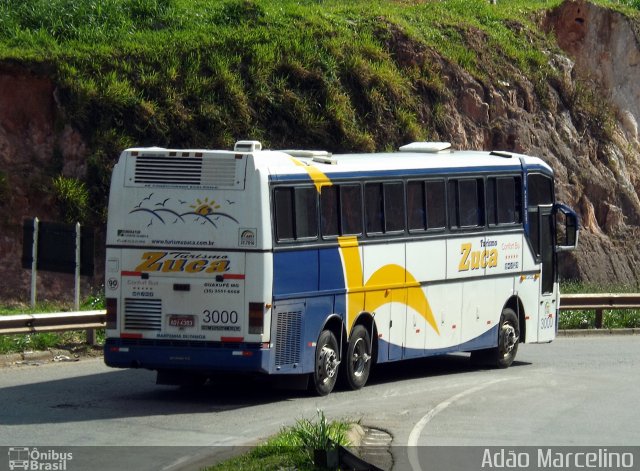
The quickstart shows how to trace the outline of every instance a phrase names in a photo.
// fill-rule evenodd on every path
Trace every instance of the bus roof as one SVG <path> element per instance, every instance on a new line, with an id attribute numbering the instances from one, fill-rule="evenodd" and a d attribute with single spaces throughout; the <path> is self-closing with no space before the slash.
<path id="1" fill-rule="evenodd" d="M 268 174 L 272 180 L 289 179 L 307 175 L 314 172 L 325 175 L 329 178 L 364 176 L 407 176 L 432 173 L 460 173 L 501 171 L 499 172 L 520 171 L 523 167 L 539 170 L 549 174 L 553 173 L 551 167 L 539 158 L 516 153 L 500 151 L 484 151 L 452 150 L 449 143 L 435 142 L 415 142 L 402 147 L 397 152 L 332 154 L 323 150 L 263 150 L 259 141 L 239 141 L 233 150 L 175 149 L 167 149 L 156 147 L 127 149 L 125 152 L 135 155 L 151 154 L 172 157 L 198 157 L 236 154 L 252 154 L 255 168 Z"/>
<path id="2" fill-rule="evenodd" d="M 265 169 L 276 180 L 285 175 L 292 177 L 297 174 L 303 175 L 314 171 L 318 171 L 330 178 L 349 177 L 360 175 L 385 175 L 408 176 L 429 173 L 448 173 L 485 172 L 497 171 L 506 172 L 520 171 L 524 165 L 528 169 L 537 169 L 549 174 L 553 173 L 551 167 L 539 158 L 515 153 L 502 152 L 445 150 L 439 151 L 407 151 L 374 153 L 333 154 L 323 151 L 264 151 L 254 154 L 256 167 Z"/>

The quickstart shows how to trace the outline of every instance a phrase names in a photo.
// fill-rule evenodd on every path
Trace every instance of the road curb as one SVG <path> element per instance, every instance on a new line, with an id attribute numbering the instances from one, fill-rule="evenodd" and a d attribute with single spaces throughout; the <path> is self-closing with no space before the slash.
<path id="1" fill-rule="evenodd" d="M 558 336 L 570 337 L 593 336 L 603 336 L 612 335 L 617 336 L 640 335 L 640 328 L 631 328 L 609 329 L 603 328 L 601 329 L 563 329 L 558 331 Z"/>
<path id="2" fill-rule="evenodd" d="M 60 362 L 77 361 L 81 358 L 79 356 L 67 350 L 57 349 L 51 349 L 53 350 L 41 351 L 28 351 L 20 353 L 0 354 L 0 367 L 22 366 L 23 365 L 36 366 L 53 362 Z"/>
<path id="3" fill-rule="evenodd" d="M 392 436 L 386 431 L 357 424 L 353 424 L 347 433 L 347 437 L 351 443 L 349 447 L 344 447 L 347 451 L 356 456 L 360 461 L 368 466 L 362 467 L 352 464 L 356 469 L 379 470 L 387 471 L 393 469 L 393 456 L 391 452 L 391 448 Z"/>
<path id="4" fill-rule="evenodd" d="M 18 362 L 23 360 L 23 358 L 22 354 L 18 353 L 13 353 L 11 354 L 4 354 L 0 355 L 0 367 L 7 367 L 12 365 Z"/>

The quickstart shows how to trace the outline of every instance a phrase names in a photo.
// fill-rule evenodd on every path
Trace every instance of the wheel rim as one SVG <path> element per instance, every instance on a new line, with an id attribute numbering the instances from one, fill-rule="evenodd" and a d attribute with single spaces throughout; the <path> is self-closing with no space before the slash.
<path id="1" fill-rule="evenodd" d="M 339 362 L 337 356 L 336 351 L 326 345 L 324 345 L 321 350 L 318 365 L 318 376 L 321 382 L 325 383 L 333 379 L 337 373 Z"/>
<path id="2" fill-rule="evenodd" d="M 518 342 L 519 338 L 515 329 L 513 325 L 509 322 L 505 322 L 502 326 L 501 330 L 502 336 L 502 342 L 501 349 L 504 356 L 508 356 L 514 349 Z"/>
<path id="3" fill-rule="evenodd" d="M 352 364 L 353 374 L 356 377 L 360 377 L 365 373 L 366 365 L 370 358 L 365 340 L 359 337 L 354 345 L 353 352 L 351 360 Z"/>

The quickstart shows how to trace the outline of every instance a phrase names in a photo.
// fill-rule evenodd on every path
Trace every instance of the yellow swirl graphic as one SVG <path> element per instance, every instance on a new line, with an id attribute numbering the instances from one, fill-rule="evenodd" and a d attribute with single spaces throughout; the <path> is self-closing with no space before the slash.
<path id="1" fill-rule="evenodd" d="M 385 265 L 374 272 L 368 280 L 364 281 L 360 252 L 356 236 L 338 238 L 347 284 L 347 324 L 350 330 L 358 314 L 363 311 L 371 313 L 381 306 L 389 302 L 389 289 L 395 289 L 404 290 L 403 303 L 420 314 L 439 336 L 439 330 L 432 311 L 420 284 L 413 275 L 400 266 L 395 264 Z"/>
<path id="2" fill-rule="evenodd" d="M 333 184 L 328 177 L 321 171 L 316 167 L 311 165 L 307 165 L 298 159 L 292 157 L 291 159 L 295 165 L 302 167 L 306 170 L 309 175 L 314 183 L 315 186 L 318 193 L 320 193 L 323 186 L 329 186 Z"/>

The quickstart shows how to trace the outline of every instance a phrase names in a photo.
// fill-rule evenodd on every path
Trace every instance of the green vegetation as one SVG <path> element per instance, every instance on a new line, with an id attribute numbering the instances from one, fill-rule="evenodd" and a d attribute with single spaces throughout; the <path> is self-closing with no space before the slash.
<path id="1" fill-rule="evenodd" d="M 51 332 L 30 334 L 8 335 L 0 335 L 0 354 L 53 349 L 77 349 L 86 345 L 86 331 L 69 331 L 65 332 Z M 0 316 L 7 315 L 29 314 L 53 312 L 65 312 L 74 310 L 72 303 L 49 302 L 41 302 L 33 308 L 22 305 L 16 305 L 8 306 L 0 305 Z M 104 294 L 91 294 L 80 305 L 80 310 L 98 310 L 105 309 Z M 96 334 L 96 340 L 97 344 L 103 344 L 105 336 L 104 329 L 97 329 Z"/>
<path id="2" fill-rule="evenodd" d="M 560 291 L 564 294 L 583 293 L 635 293 L 639 291 L 640 287 L 636 285 L 599 285 L 575 281 L 562 282 Z M 605 310 L 603 313 L 603 328 L 640 328 L 640 310 L 629 310 Z M 562 311 L 559 320 L 559 329 L 590 329 L 595 328 L 595 311 L 575 310 L 577 311 Z"/>
<path id="3" fill-rule="evenodd" d="M 206 468 L 206 471 L 225 471 L 237 470 L 252 471 L 294 469 L 302 471 L 325 469 L 313 464 L 313 449 L 326 450 L 331 448 L 334 442 L 344 446 L 349 445 L 346 436 L 350 424 L 340 421 L 327 421 L 323 411 L 318 410 L 316 423 L 306 419 L 299 419 L 294 426 L 289 428 L 283 428 L 279 434 L 245 454 L 211 467 Z"/>
<path id="4" fill-rule="evenodd" d="M 5 335 L 0 335 L 0 354 L 19 353 L 29 351 L 46 351 L 52 349 L 75 350 L 88 348 L 86 336 L 86 331 L 66 331 L 61 333 L 51 332 L 37 333 L 33 334 Z M 98 345 L 103 345 L 105 337 L 104 329 L 100 329 L 96 331 L 96 341 Z"/>
<path id="5" fill-rule="evenodd" d="M 89 214 L 89 193 L 84 183 L 74 178 L 67 178 L 61 175 L 53 179 L 53 191 L 58 207 L 60 213 L 64 218 L 64 222 L 71 223 L 79 222 L 83 223 L 88 220 Z"/>
<path id="6" fill-rule="evenodd" d="M 557 6 L 561 0 L 515 0 L 492 6 L 485 0 L 429 2 L 284 0 L 278 3 L 264 0 L 5 0 L 0 5 L 0 59 L 11 60 L 38 71 L 47 70 L 57 85 L 57 96 L 66 120 L 81 132 L 91 151 L 87 163 L 88 200 L 75 196 L 61 200 L 86 216 L 86 207 L 95 209 L 90 215 L 95 222 L 103 220 L 110 169 L 121 149 L 134 145 L 156 145 L 172 147 L 230 148 L 238 138 L 254 138 L 273 148 L 324 148 L 331 151 L 365 151 L 390 149 L 417 139 L 436 139 L 447 131 L 444 103 L 456 93 L 442 78 L 460 66 L 482 82 L 502 81 L 516 85 L 525 77 L 534 82 L 543 100 L 548 78 L 554 74 L 545 51 L 555 48 L 532 20 L 539 11 Z"/>
<path id="7" fill-rule="evenodd" d="M 269 0 L 5 0 L 0 3 L 0 58 L 50 76 L 55 81 L 58 101 L 66 121 L 81 132 L 90 149 L 86 183 L 87 195 L 64 196 L 59 201 L 92 222 L 103 222 L 110 170 L 121 149 L 135 145 L 203 148 L 230 148 L 238 138 L 258 139 L 271 148 L 323 148 L 334 152 L 386 150 L 414 140 L 437 139 L 447 132 L 445 103 L 456 95 L 455 85 L 445 82 L 444 77 L 461 67 L 482 83 L 506 83 L 519 88 L 525 77 L 533 83 L 539 101 L 547 100 L 549 82 L 558 81 L 548 59 L 557 46 L 537 26 L 535 18 L 560 4 L 561 0 L 511 0 L 492 5 L 486 0 L 409 1 Z M 586 88 L 563 92 L 568 103 L 574 103 L 579 124 L 602 134 L 610 131 L 610 114 Z M 632 12 L 639 0 L 597 2 Z"/>
<path id="8" fill-rule="evenodd" d="M 640 328 L 640 311 L 636 310 L 607 310 L 603 312 L 603 328 L 607 329 L 626 328 Z M 562 311 L 559 321 L 559 329 L 591 329 L 595 328 L 595 311 Z"/>

